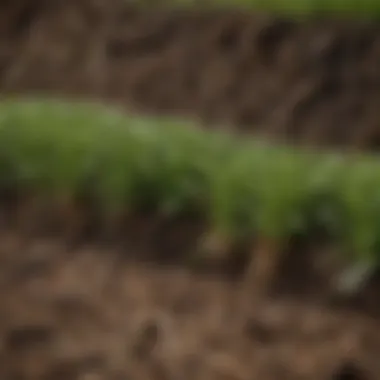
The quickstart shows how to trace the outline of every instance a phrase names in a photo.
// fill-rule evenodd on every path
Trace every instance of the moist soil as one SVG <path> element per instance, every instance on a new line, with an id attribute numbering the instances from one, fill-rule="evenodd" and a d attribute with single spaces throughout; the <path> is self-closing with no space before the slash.
<path id="1" fill-rule="evenodd" d="M 354 20 L 344 15 L 327 18 L 317 17 L 296 21 L 277 16 L 232 10 L 168 9 L 162 6 L 138 9 L 125 0 L 34 0 L 20 0 L 12 2 L 0 2 L 0 90 L 1 94 L 18 93 L 34 93 L 94 97 L 123 105 L 131 110 L 184 115 L 206 122 L 211 127 L 258 134 L 295 143 L 376 149 L 380 138 L 380 72 L 378 68 L 380 57 L 380 24 L 374 21 Z"/>
<path id="2" fill-rule="evenodd" d="M 262 292 L 248 273 L 241 273 L 247 261 L 227 262 L 221 269 L 216 263 L 186 266 L 176 258 L 189 255 L 201 232 L 193 224 L 148 222 L 142 217 L 132 220 L 121 239 L 94 239 L 94 234 L 74 240 L 26 232 L 5 225 L 0 228 L 0 373 L 4 379 L 173 379 L 337 379 L 366 380 L 378 378 L 380 373 L 378 354 L 380 350 L 378 284 L 370 284 L 353 300 L 338 300 L 329 281 L 337 269 L 330 260 L 332 249 L 311 242 L 292 245 L 273 280 L 272 292 Z M 295 143 L 377 151 L 380 133 L 380 70 L 380 27 L 374 22 L 315 18 L 297 22 L 274 16 L 235 11 L 136 9 L 125 1 L 67 0 L 26 0 L 0 3 L 0 90 L 2 95 L 23 94 L 94 98 L 138 112 L 157 114 L 177 114 L 203 121 L 203 127 L 222 128 L 240 133 L 251 133 Z"/>
<path id="3" fill-rule="evenodd" d="M 258 287 L 254 272 L 243 270 L 250 264 L 246 259 L 237 264 L 234 251 L 224 263 L 189 260 L 189 254 L 195 255 L 197 246 L 206 230 L 189 220 L 164 221 L 152 216 L 133 218 L 118 228 L 98 230 L 89 222 L 81 223 L 58 214 L 34 214 L 22 205 L 18 210 L 3 210 L 4 219 L 0 231 L 0 376 L 5 379 L 45 380 L 106 379 L 256 379 L 270 380 L 285 379 L 338 380 L 345 379 L 366 380 L 377 379 L 380 372 L 378 357 L 380 346 L 380 315 L 378 305 L 378 284 L 370 283 L 353 298 L 340 297 L 330 280 L 335 273 L 330 261 L 321 266 L 321 258 L 331 259 L 331 250 L 311 243 L 291 242 L 271 279 L 271 289 Z M 254 264 L 258 253 L 251 250 Z"/>
<path id="4" fill-rule="evenodd" d="M 87 243 L 76 244 L 56 238 L 23 236 L 16 230 L 2 230 L 0 242 L 0 338 L 0 374 L 2 379 L 108 379 L 259 379 L 268 380 L 289 379 L 332 380 L 351 379 L 362 380 L 377 379 L 380 372 L 378 356 L 380 349 L 379 319 L 351 308 L 338 308 L 310 299 L 301 301 L 293 297 L 258 297 L 254 289 L 242 290 L 238 281 L 227 280 L 219 275 L 189 270 L 184 267 L 150 265 L 128 259 L 137 256 L 132 244 L 125 244 L 121 247 Z"/>

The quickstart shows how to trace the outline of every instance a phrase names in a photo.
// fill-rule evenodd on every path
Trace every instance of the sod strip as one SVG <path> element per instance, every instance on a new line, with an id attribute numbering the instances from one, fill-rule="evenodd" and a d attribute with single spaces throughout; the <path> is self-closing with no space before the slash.
<path id="1" fill-rule="evenodd" d="M 125 0 L 132 4 L 150 7 L 160 5 L 170 6 L 206 8 L 210 9 L 215 8 L 223 8 L 242 9 L 275 13 L 281 15 L 300 17 L 305 16 L 345 16 L 362 17 L 372 19 L 377 19 L 380 15 L 380 1 L 376 0 L 277 0 Z"/>
<path id="2" fill-rule="evenodd" d="M 201 130 L 191 123 L 168 118 L 157 119 L 127 116 L 94 104 L 71 104 L 55 101 L 26 100 L 22 101 L 6 101 L 0 104 L 0 187 L 31 191 L 50 198 L 75 197 L 84 191 L 90 192 L 105 216 L 121 210 L 134 212 L 142 207 L 166 216 L 174 216 L 190 210 L 202 213 L 210 223 L 210 228 L 223 237 L 246 238 L 252 235 L 263 237 L 267 241 L 285 241 L 295 234 L 310 234 L 315 226 L 322 227 L 354 261 L 371 268 L 378 264 L 380 247 L 380 159 L 369 156 L 353 156 L 295 150 L 282 146 L 274 146 L 258 141 L 233 137 L 226 134 Z"/>

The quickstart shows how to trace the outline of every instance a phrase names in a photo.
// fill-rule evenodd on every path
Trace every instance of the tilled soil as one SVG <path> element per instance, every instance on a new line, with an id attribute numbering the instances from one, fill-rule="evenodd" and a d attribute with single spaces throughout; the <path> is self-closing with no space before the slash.
<path id="1" fill-rule="evenodd" d="M 0 243 L 0 374 L 3 379 L 47 380 L 102 379 L 106 380 L 137 379 L 255 379 L 272 380 L 285 379 L 336 380 L 349 379 L 364 380 L 377 379 L 380 372 L 380 337 L 379 320 L 355 312 L 287 299 L 262 299 L 250 294 L 244 305 L 238 302 L 243 294 L 235 281 L 223 281 L 217 276 L 199 274 L 178 268 L 150 266 L 127 262 L 124 255 L 134 252 L 91 244 L 74 247 L 52 238 L 20 239 L 20 235 L 11 231 L 2 231 Z"/>
<path id="2" fill-rule="evenodd" d="M 339 297 L 329 280 L 335 274 L 330 251 L 320 246 L 290 244 L 287 254 L 278 264 L 279 269 L 272 278 L 273 289 L 266 291 L 257 287 L 253 272 L 242 271 L 245 262 L 235 265 L 233 257 L 218 268 L 218 259 L 214 258 L 214 266 L 207 261 L 189 260 L 202 236 L 202 228 L 189 221 L 164 222 L 151 217 L 136 219 L 132 225 L 125 224 L 124 232 L 115 228 L 106 233 L 96 229 L 79 229 L 77 224 L 46 213 L 32 219 L 33 213 L 22 208 L 10 215 L 4 209 L 0 235 L 0 377 L 6 379 L 35 380 L 114 379 L 244 379 L 259 378 L 265 380 L 290 379 L 349 379 L 364 380 L 377 379 L 380 372 L 378 357 L 380 342 L 378 295 L 379 284 L 369 284 L 353 299 Z M 323 258 L 328 259 L 322 266 Z"/>
<path id="3" fill-rule="evenodd" d="M 34 238 L 26 241 L 19 232 L 2 231 L 0 238 L 0 376 L 6 380 L 143 379 L 310 379 L 363 380 L 378 379 L 380 372 L 378 355 L 380 351 L 378 285 L 360 295 L 361 306 L 350 302 L 342 307 L 326 302 L 330 290 L 324 288 L 331 263 L 320 264 L 325 277 L 310 276 L 308 256 L 300 250 L 283 274 L 275 298 L 257 294 L 258 289 L 242 287 L 239 281 L 209 271 L 187 270 L 179 265 L 170 267 L 138 264 L 124 258 L 140 256 L 144 248 L 144 233 L 132 226 L 123 248 L 108 244 L 65 244 L 62 239 Z M 219 125 L 233 131 L 255 133 L 293 142 L 377 150 L 380 133 L 380 70 L 380 29 L 378 24 L 346 20 L 312 20 L 295 22 L 271 16 L 228 11 L 137 10 L 122 0 L 19 0 L 0 3 L 0 90 L 2 94 L 48 94 L 92 97 L 144 112 L 179 114 L 209 122 L 210 129 Z M 195 235 L 179 225 L 170 244 L 165 240 L 166 228 L 153 229 L 156 237 L 146 256 L 168 256 L 185 249 Z M 140 243 L 131 243 L 140 233 Z"/>
<path id="4" fill-rule="evenodd" d="M 2 2 L 0 10 L 0 89 L 3 94 L 33 92 L 91 96 L 118 103 L 144 112 L 182 114 L 206 121 L 211 125 L 222 125 L 233 130 L 251 132 L 295 142 L 376 149 L 379 141 L 380 121 L 378 110 L 380 103 L 380 74 L 377 66 L 380 56 L 380 28 L 377 22 L 354 21 L 347 18 L 337 19 L 313 19 L 294 21 L 268 15 L 234 11 L 167 10 L 163 8 L 137 9 L 122 0 L 38 1 L 22 0 L 15 2 Z"/>

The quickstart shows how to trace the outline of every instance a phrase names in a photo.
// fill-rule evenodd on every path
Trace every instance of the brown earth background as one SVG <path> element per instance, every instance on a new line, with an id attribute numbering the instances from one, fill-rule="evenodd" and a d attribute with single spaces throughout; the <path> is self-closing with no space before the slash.
<path id="1" fill-rule="evenodd" d="M 303 278 L 304 282 L 295 281 L 305 270 L 301 263 L 294 273 L 289 269 L 280 288 L 292 290 L 270 297 L 257 295 L 257 289 L 242 287 L 241 281 L 212 273 L 173 266 L 131 262 L 130 258 L 164 251 L 180 253 L 191 240 L 186 229 L 136 222 L 122 242 L 69 241 L 63 237 L 28 235 L 5 220 L 1 227 L 0 256 L 0 378 L 8 380 L 140 379 L 307 380 L 367 380 L 380 378 L 380 339 L 377 285 L 359 297 L 365 309 L 352 302 L 342 307 L 335 302 L 328 302 L 321 288 L 325 279 Z M 176 114 L 199 120 L 202 127 L 227 129 L 237 133 L 253 133 L 293 143 L 377 151 L 380 140 L 380 28 L 378 23 L 340 19 L 312 19 L 297 22 L 262 14 L 234 11 L 214 11 L 159 9 L 140 10 L 124 1 L 81 0 L 17 1 L 0 2 L 0 90 L 2 95 L 23 94 L 96 99 L 134 111 L 151 114 Z M 306 295 L 294 297 L 309 286 Z"/>

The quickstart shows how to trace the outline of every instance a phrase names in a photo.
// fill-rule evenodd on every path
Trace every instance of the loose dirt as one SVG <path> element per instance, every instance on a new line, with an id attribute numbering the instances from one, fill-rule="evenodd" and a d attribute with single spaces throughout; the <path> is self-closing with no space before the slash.
<path id="1" fill-rule="evenodd" d="M 134 224 L 112 235 L 92 228 L 66 228 L 68 219 L 56 218 L 43 220 L 44 215 L 27 220 L 32 214 L 25 214 L 22 207 L 19 219 L 12 219 L 4 210 L 0 236 L 0 374 L 5 379 L 68 379 L 179 379 L 242 379 L 259 378 L 265 380 L 290 379 L 348 379 L 365 380 L 376 379 L 380 371 L 378 356 L 380 345 L 378 295 L 379 285 L 368 286 L 354 299 L 339 299 L 329 281 L 334 273 L 330 264 L 318 269 L 321 257 L 330 258 L 330 252 L 303 247 L 297 251 L 297 244 L 293 244 L 272 280 L 273 289 L 267 293 L 255 286 L 255 279 L 242 270 L 246 263 L 235 264 L 230 260 L 217 268 L 216 263 L 188 260 L 202 234 L 202 228 L 178 221 L 170 223 L 150 217 L 134 219 Z"/>
<path id="2" fill-rule="evenodd" d="M 5 379 L 91 379 L 118 380 L 131 378 L 138 379 L 261 379 L 265 380 L 290 379 L 330 380 L 349 379 L 363 380 L 377 379 L 380 372 L 378 357 L 380 346 L 379 320 L 351 311 L 345 311 L 288 299 L 259 299 L 251 292 L 252 301 L 241 305 L 237 301 L 242 295 L 235 281 L 222 281 L 219 276 L 202 274 L 168 266 L 160 268 L 128 262 L 125 256 L 135 254 L 124 248 L 111 248 L 94 244 L 86 244 L 74 247 L 60 240 L 49 238 L 19 239 L 21 234 L 3 230 L 0 242 L 0 376 Z"/>
<path id="3" fill-rule="evenodd" d="M 21 380 L 128 379 L 274 379 L 363 380 L 378 379 L 380 372 L 378 354 L 380 350 L 378 284 L 364 290 L 356 301 L 336 302 L 328 280 L 334 271 L 329 252 L 319 246 L 310 254 L 314 245 L 293 247 L 276 279 L 271 295 L 258 294 L 258 288 L 241 286 L 243 261 L 226 264 L 231 273 L 212 264 L 207 267 L 185 266 L 172 258 L 191 253 L 200 231 L 180 223 L 158 225 L 135 219 L 123 239 L 99 242 L 89 238 L 74 242 L 60 238 L 28 236 L 2 226 L 0 231 L 0 378 Z M 142 112 L 180 114 L 207 122 L 210 128 L 225 128 L 235 132 L 262 134 L 272 139 L 284 139 L 290 143 L 377 150 L 380 139 L 380 70 L 380 29 L 378 24 L 361 21 L 317 19 L 299 22 L 269 16 L 230 11 L 137 10 L 124 1 L 86 0 L 19 0 L 0 3 L 0 91 L 2 95 L 21 94 L 91 97 Z M 48 217 L 43 213 L 36 221 Z"/>
<path id="4" fill-rule="evenodd" d="M 0 6 L 0 90 L 2 94 L 32 92 L 90 96 L 117 103 L 145 112 L 180 114 L 194 117 L 215 126 L 223 124 L 227 129 L 258 133 L 292 142 L 377 149 L 380 127 L 380 73 L 377 66 L 380 56 L 380 29 L 378 23 L 351 20 L 342 16 L 340 20 L 316 18 L 303 21 L 293 21 L 268 15 L 230 11 L 170 10 L 163 8 L 136 9 L 125 1 L 84 0 L 74 1 L 20 0 L 16 2 L 3 2 Z"/>

